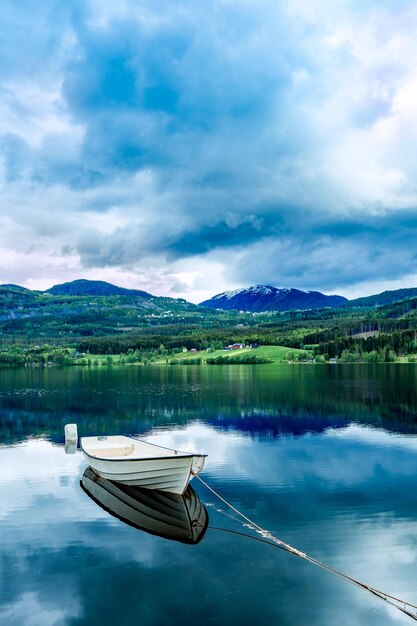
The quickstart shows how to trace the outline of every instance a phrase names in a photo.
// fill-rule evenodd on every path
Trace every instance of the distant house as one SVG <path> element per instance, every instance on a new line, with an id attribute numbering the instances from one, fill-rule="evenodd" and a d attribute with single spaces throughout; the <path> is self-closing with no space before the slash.
<path id="1" fill-rule="evenodd" d="M 197 351 L 197 349 L 196 348 L 192 348 L 191 351 L 192 353 L 196 353 Z"/>
<path id="2" fill-rule="evenodd" d="M 238 343 L 233 343 L 235 344 L 231 344 L 226 347 L 226 350 L 235 350 L 244 348 L 244 344 Z"/>
<path id="3" fill-rule="evenodd" d="M 183 347 L 182 350 L 183 353 L 185 353 L 189 350 L 185 347 Z"/>

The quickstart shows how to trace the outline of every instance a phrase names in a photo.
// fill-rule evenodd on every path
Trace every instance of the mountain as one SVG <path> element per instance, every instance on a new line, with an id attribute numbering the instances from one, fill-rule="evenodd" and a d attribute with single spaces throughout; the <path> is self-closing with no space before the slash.
<path id="1" fill-rule="evenodd" d="M 406 288 L 402 289 L 387 291 L 374 295 L 358 298 L 350 301 L 344 306 L 355 307 L 377 307 L 395 303 L 412 298 L 417 297 L 417 288 Z"/>
<path id="2" fill-rule="evenodd" d="M 349 302 L 347 299 L 341 296 L 327 296 L 319 292 L 313 291 L 304 291 L 293 289 L 276 288 L 268 285 L 256 285 L 251 287 L 233 291 L 229 291 L 216 295 L 210 299 L 201 303 L 201 306 L 218 309 L 233 309 L 256 312 L 275 311 L 285 311 L 293 309 L 313 309 L 325 307 L 337 307 Z"/>
<path id="3" fill-rule="evenodd" d="M 104 281 L 97 281 L 82 279 L 56 285 L 44 292 L 53 295 L 68 296 L 83 296 L 87 295 L 96 296 L 138 296 L 145 299 L 149 299 L 153 297 L 152 295 L 144 291 L 119 287 Z"/>
<path id="4" fill-rule="evenodd" d="M 0 287 L 0 289 L 4 290 L 21 291 L 21 292 L 26 291 L 30 291 L 30 290 L 22 286 L 14 284 L 1 284 Z"/>

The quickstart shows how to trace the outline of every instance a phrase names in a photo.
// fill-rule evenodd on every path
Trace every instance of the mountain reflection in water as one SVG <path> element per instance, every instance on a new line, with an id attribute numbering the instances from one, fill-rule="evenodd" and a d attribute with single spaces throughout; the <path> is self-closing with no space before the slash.
<path id="1" fill-rule="evenodd" d="M 307 432 L 320 433 L 329 428 L 345 428 L 351 421 L 391 432 L 417 434 L 417 367 L 413 364 L 392 364 L 316 365 L 281 365 L 206 367 L 187 367 L 75 368 L 52 368 L 3 370 L 0 379 L 0 443 L 17 443 L 31 436 L 42 436 L 61 444 L 64 440 L 63 423 L 76 422 L 81 436 L 96 435 L 99 430 L 108 434 L 143 434 L 156 429 L 184 426 L 196 418 L 219 430 L 241 432 L 253 436 L 274 439 L 287 435 L 302 436 Z"/>
<path id="2" fill-rule="evenodd" d="M 187 544 L 198 544 L 203 538 L 207 529 L 209 518 L 208 513 L 198 496 L 191 486 L 181 495 L 155 490 L 143 489 L 139 487 L 126 485 L 105 479 L 97 475 L 89 466 L 83 474 L 80 484 L 85 493 L 102 508 L 115 517 L 131 526 L 157 536 Z"/>
<path id="3" fill-rule="evenodd" d="M 86 465 L 80 450 L 72 455 L 64 454 L 64 424 L 76 422 L 80 436 L 129 433 L 170 448 L 199 450 L 209 454 L 202 478 L 243 513 L 286 542 L 344 572 L 412 603 L 416 603 L 417 547 L 417 364 L 396 364 L 219 366 L 3 369 L 0 376 L 0 575 L 0 622 L 11 626 L 55 624 L 70 626 L 137 626 L 174 625 L 194 626 L 197 617 L 200 626 L 270 624 L 285 626 L 370 626 L 397 626 L 400 617 L 378 600 L 292 556 L 254 540 L 240 536 L 242 529 L 198 482 L 193 484 L 210 513 L 210 532 L 194 528 L 201 541 L 197 547 L 153 536 L 154 528 L 142 533 L 113 517 L 117 515 L 134 527 L 125 511 L 111 509 L 112 516 L 94 503 L 79 487 Z M 184 532 L 186 540 L 194 540 L 189 525 Z M 172 521 L 161 535 L 172 536 Z"/>

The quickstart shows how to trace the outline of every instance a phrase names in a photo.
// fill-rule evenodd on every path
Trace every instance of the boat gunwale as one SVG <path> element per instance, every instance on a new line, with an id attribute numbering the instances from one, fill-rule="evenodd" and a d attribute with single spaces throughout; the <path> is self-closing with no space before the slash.
<path id="1" fill-rule="evenodd" d="M 181 459 L 195 457 L 203 457 L 205 458 L 209 455 L 198 453 L 191 453 L 181 452 L 180 454 L 176 454 L 165 456 L 158 456 L 129 458 L 124 456 L 114 457 L 100 457 L 87 452 L 83 445 L 83 437 L 80 440 L 80 447 L 84 454 L 90 458 L 104 461 L 123 462 L 130 461 L 128 462 L 149 461 L 175 459 L 179 458 Z M 174 449 L 144 441 L 142 440 L 129 437 L 129 439 L 150 445 L 159 448 L 176 452 Z"/>

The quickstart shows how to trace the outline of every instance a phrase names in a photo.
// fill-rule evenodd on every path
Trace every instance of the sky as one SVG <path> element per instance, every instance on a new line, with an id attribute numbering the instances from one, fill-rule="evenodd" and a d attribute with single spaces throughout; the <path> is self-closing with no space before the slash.
<path id="1" fill-rule="evenodd" d="M 208 2 L 160 0 L 43 0 L 3 0 L 0 11 L 0 283 L 17 283 L 37 290 L 79 278 L 95 279 L 197 302 L 222 291 L 257 284 L 313 290 L 354 297 L 402 287 L 417 286 L 417 28 L 417 3 L 406 0 L 215 0 Z"/>

